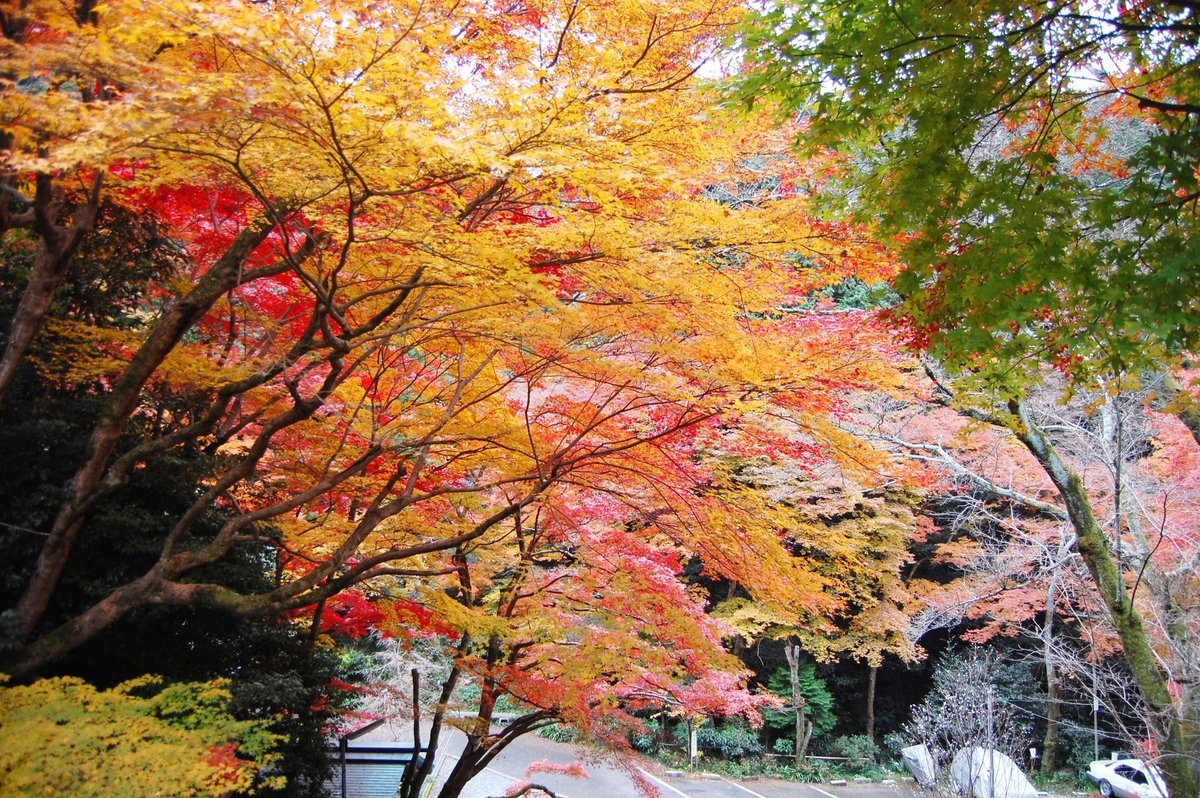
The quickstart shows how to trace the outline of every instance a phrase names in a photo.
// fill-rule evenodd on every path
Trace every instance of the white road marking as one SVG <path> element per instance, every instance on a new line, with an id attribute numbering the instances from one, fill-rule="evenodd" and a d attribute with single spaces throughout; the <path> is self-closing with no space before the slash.
<path id="1" fill-rule="evenodd" d="M 837 796 L 811 784 L 806 784 L 804 785 L 828 798 L 837 798 Z"/>
<path id="2" fill-rule="evenodd" d="M 643 769 L 637 768 L 645 777 L 665 788 L 684 798 L 690 798 L 690 796 L 672 785 L 654 776 Z"/>
<path id="3" fill-rule="evenodd" d="M 721 781 L 749 793 L 757 798 L 767 798 L 767 797 L 749 788 L 725 778 L 721 777 Z"/>
<path id="4" fill-rule="evenodd" d="M 502 777 L 516 783 L 524 781 L 524 779 L 517 778 L 504 773 L 491 767 L 485 767 L 484 770 L 491 773 Z"/>

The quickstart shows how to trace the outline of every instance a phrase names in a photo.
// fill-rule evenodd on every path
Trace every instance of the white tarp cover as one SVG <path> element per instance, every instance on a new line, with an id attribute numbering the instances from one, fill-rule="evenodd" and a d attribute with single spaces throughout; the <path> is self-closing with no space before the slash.
<path id="1" fill-rule="evenodd" d="M 926 745 L 920 744 L 901 749 L 902 762 L 921 787 L 932 788 L 936 782 L 936 768 L 931 753 Z"/>
<path id="2" fill-rule="evenodd" d="M 1037 798 L 1038 792 L 1025 776 L 1018 765 L 1010 758 L 1001 752 L 978 747 L 960 749 L 951 765 L 951 776 L 955 790 L 966 798 Z"/>

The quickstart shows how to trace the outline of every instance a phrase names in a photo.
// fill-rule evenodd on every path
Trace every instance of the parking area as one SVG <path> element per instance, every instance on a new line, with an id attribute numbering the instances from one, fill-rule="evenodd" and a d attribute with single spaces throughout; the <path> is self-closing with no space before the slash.
<path id="1" fill-rule="evenodd" d="M 915 794 L 904 784 L 878 784 L 817 785 L 767 779 L 748 781 L 737 781 L 718 777 L 698 778 L 692 776 L 676 777 L 652 777 L 652 781 L 660 790 L 665 798 L 911 798 Z"/>
<path id="2" fill-rule="evenodd" d="M 920 798 L 911 783 L 879 784 L 804 784 L 773 779 L 733 780 L 714 775 L 664 771 L 649 761 L 614 760 L 575 746 L 528 735 L 513 742 L 482 772 L 465 786 L 461 798 L 502 798 L 518 784 L 529 782 L 543 784 L 561 798 L 642 798 L 637 782 L 649 783 L 664 798 Z M 436 795 L 437 785 L 454 765 L 463 741 L 459 733 L 450 729 L 437 755 L 429 793 Z M 382 727 L 363 738 L 362 744 L 411 744 L 411 727 L 403 725 Z M 567 765 L 579 765 L 574 776 L 561 771 Z"/>

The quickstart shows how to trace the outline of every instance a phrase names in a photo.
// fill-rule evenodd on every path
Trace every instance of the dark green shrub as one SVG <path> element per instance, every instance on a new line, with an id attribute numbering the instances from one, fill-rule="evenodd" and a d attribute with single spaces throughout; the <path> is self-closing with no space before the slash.
<path id="1" fill-rule="evenodd" d="M 638 751 L 647 752 L 655 750 L 658 746 L 662 728 L 661 723 L 656 719 L 644 719 L 643 722 L 644 727 L 642 731 L 634 733 L 630 737 L 630 742 L 633 748 Z"/>
<path id="2" fill-rule="evenodd" d="M 706 726 L 698 731 L 698 743 L 701 748 L 716 749 L 725 759 L 733 759 L 762 752 L 763 748 L 756 732 L 741 718 L 723 722 L 722 727 Z"/>
<path id="3" fill-rule="evenodd" d="M 724 759 L 734 759 L 763 752 L 763 747 L 756 732 L 750 728 L 747 722 L 740 718 L 724 720 L 719 726 L 707 723 L 697 731 L 697 744 L 701 750 L 718 752 Z M 686 724 L 681 723 L 674 730 L 673 735 L 676 742 L 686 750 L 688 741 L 688 732 Z"/>
<path id="4" fill-rule="evenodd" d="M 878 760 L 879 748 L 872 739 L 864 735 L 855 735 L 838 737 L 830 745 L 830 751 L 832 755 L 846 757 L 846 761 L 842 766 L 848 773 L 859 774 L 875 766 Z"/>
<path id="5" fill-rule="evenodd" d="M 537 735 L 544 738 L 557 742 L 566 743 L 575 743 L 579 738 L 579 733 L 577 729 L 572 726 L 564 724 L 556 724 L 549 726 L 543 727 L 537 730 Z"/>

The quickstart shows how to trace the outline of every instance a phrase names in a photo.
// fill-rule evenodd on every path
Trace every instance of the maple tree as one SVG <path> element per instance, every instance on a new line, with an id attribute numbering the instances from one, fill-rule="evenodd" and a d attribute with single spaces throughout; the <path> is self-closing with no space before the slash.
<path id="1" fill-rule="evenodd" d="M 97 200 L 146 214 L 178 251 L 141 291 L 142 303 L 122 326 L 47 307 L 15 311 L 15 319 L 43 332 L 12 350 L 29 380 L 58 380 L 96 393 L 102 406 L 19 597 L 4 617 L 17 644 L 5 657 L 5 670 L 24 680 L 140 607 L 201 606 L 247 616 L 310 608 L 368 579 L 460 579 L 467 551 L 480 558 L 486 582 L 515 562 L 509 525 L 568 502 L 581 519 L 605 507 L 608 542 L 630 524 L 700 557 L 765 599 L 815 616 L 839 608 L 823 577 L 779 544 L 786 514 L 736 489 L 716 451 L 819 460 L 826 444 L 861 459 L 870 457 L 831 421 L 844 391 L 883 379 L 878 329 L 797 312 L 807 292 L 855 273 L 874 283 L 885 269 L 851 228 L 811 220 L 794 188 L 733 207 L 712 196 L 711 186 L 754 177 L 736 158 L 762 140 L 726 130 L 690 77 L 741 13 L 734 4 L 696 2 L 665 9 L 579 3 L 512 8 L 491 3 L 234 3 L 211 7 L 165 1 L 83 6 L 77 18 L 54 3 L 33 1 L 5 14 L 4 73 L 30 77 L 2 87 L 8 245 L 42 248 L 66 215 Z M 151 565 L 79 609 L 56 605 L 59 585 L 93 519 L 137 473 L 167 458 L 211 456 L 211 468 L 196 478 L 191 506 L 164 519 Z M 679 629 L 711 662 L 669 695 L 698 705 L 732 684 L 695 602 L 676 592 Z M 461 654 L 471 668 L 506 638 L 467 590 L 461 612 L 442 599 L 436 611 L 470 640 L 499 641 Z M 202 574 L 236 549 L 259 551 L 276 582 L 268 591 L 239 590 Z M 598 690 L 608 669 L 585 661 L 575 667 L 583 686 Z M 594 549 L 576 580 L 602 580 L 604 550 Z M 651 657 L 645 671 L 685 672 Z M 612 603 L 625 585 L 596 583 Z"/>
<path id="2" fill-rule="evenodd" d="M 1077 547 L 1077 529 L 1066 509 L 1043 498 L 1056 492 L 1055 483 L 1001 416 L 982 424 L 981 397 L 964 400 L 974 420 L 937 404 L 934 410 L 917 406 L 914 417 L 890 422 L 905 431 L 888 437 L 915 457 L 944 467 L 960 486 L 952 504 L 956 534 L 969 536 L 941 546 L 939 556 L 963 571 L 963 576 L 948 584 L 918 590 L 925 605 L 916 621 L 921 629 L 974 622 L 964 638 L 980 644 L 999 636 L 1026 636 L 1036 643 L 1046 682 L 1047 725 L 1042 767 L 1053 768 L 1063 691 L 1071 678 L 1091 691 L 1093 700 L 1113 707 L 1113 718 L 1137 717 L 1146 728 L 1161 728 L 1177 717 L 1185 728 L 1196 710 L 1194 693 L 1188 688 L 1197 620 L 1184 599 L 1195 590 L 1195 539 L 1187 528 L 1187 470 L 1168 476 L 1158 453 L 1168 441 L 1174 458 L 1195 447 L 1195 442 L 1179 419 L 1155 412 L 1146 402 L 1152 391 L 1110 397 L 1080 393 L 1067 402 L 1053 386 L 1046 386 L 1022 402 L 1030 418 L 1051 437 L 1057 454 L 1076 477 L 1085 502 L 1105 513 L 1103 523 L 1114 530 L 1111 554 L 1116 579 L 1122 582 L 1127 610 L 1141 617 L 1155 656 L 1172 680 L 1171 703 L 1167 709 L 1127 703 L 1128 683 L 1101 675 L 1103 658 L 1124 652 L 1124 638 Z M 1127 740 L 1144 740 L 1145 730 L 1127 729 Z"/>
<path id="3" fill-rule="evenodd" d="M 994 384 L 1020 384 L 1016 363 L 1045 363 L 1084 379 L 1133 370 L 1194 348 L 1197 326 L 1194 256 L 1196 185 L 1196 10 L 1187 4 L 950 4 L 933 9 L 919 3 L 867 5 L 854 14 L 817 2 L 770 6 L 747 34 L 750 65 L 741 92 L 749 100 L 760 94 L 779 98 L 785 110 L 802 109 L 811 120 L 801 144 L 858 153 L 844 179 L 855 188 L 844 194 L 866 218 L 878 219 L 885 235 L 893 235 L 907 269 L 897 282 L 918 340 L 949 365 L 983 370 Z"/>
<path id="4" fill-rule="evenodd" d="M 865 711 L 865 731 L 871 737 L 874 730 L 874 679 L 887 654 L 909 663 L 923 658 L 908 613 L 912 602 L 903 574 L 910 561 L 909 545 L 923 534 L 923 525 L 914 512 L 915 497 L 922 481 L 916 475 L 890 465 L 888 472 L 902 481 L 890 488 L 865 488 L 839 468 L 802 469 L 788 463 L 749 462 L 738 470 L 737 480 L 777 503 L 793 508 L 797 517 L 786 538 L 792 553 L 827 579 L 827 593 L 838 601 L 838 611 L 819 618 L 800 618 L 748 597 L 734 596 L 718 604 L 713 612 L 732 627 L 742 643 L 771 639 L 783 640 L 797 728 L 794 752 L 798 763 L 803 756 L 808 738 L 803 699 L 798 688 L 806 653 L 824 664 L 843 658 L 864 662 L 869 669 Z M 847 416 L 847 429 L 860 429 L 861 424 Z M 865 320 L 865 314 L 854 314 L 850 317 Z"/>
<path id="5" fill-rule="evenodd" d="M 626 735 L 643 727 L 636 713 L 649 708 L 685 717 L 746 715 L 757 722 L 757 708 L 772 701 L 749 693 L 746 682 L 749 675 L 722 647 L 723 625 L 705 615 L 704 601 L 681 580 L 680 549 L 606 517 L 594 506 L 587 517 L 558 497 L 549 497 L 528 514 L 519 514 L 495 534 L 503 541 L 466 545 L 456 553 L 454 572 L 422 586 L 419 601 L 404 600 L 383 629 L 415 629 L 444 636 L 450 667 L 439 683 L 431 715 L 432 729 L 427 744 L 435 752 L 447 725 L 460 729 L 467 741 L 454 766 L 441 782 L 439 796 L 452 798 L 518 736 L 555 723 L 569 723 L 589 740 L 622 756 L 630 751 Z M 403 784 L 403 794 L 419 795 L 432 763 L 432 754 Z M 498 732 L 492 729 L 502 705 L 511 714 Z M 470 684 L 476 697 L 464 703 L 456 689 Z"/>
<path id="6" fill-rule="evenodd" d="M 944 582 L 920 578 L 909 579 L 911 635 L 916 640 L 936 629 L 968 627 L 961 638 L 977 645 L 1002 638 L 1019 640 L 1035 648 L 1045 679 L 1045 729 L 1040 760 L 1043 772 L 1050 776 L 1056 765 L 1064 680 L 1087 668 L 1083 652 L 1071 656 L 1081 637 L 1089 656 L 1100 657 L 1119 648 L 1094 599 L 1094 588 L 1083 564 L 1073 550 L 1075 537 L 1063 511 L 1041 498 L 1053 487 L 1027 451 L 1003 431 L 981 425 L 949 408 L 915 402 L 901 409 L 893 406 L 883 425 L 885 439 L 913 459 L 944 471 L 944 482 L 931 490 L 946 540 L 935 546 L 930 559 L 939 566 L 953 568 L 954 578 Z M 1066 426 L 1065 416 L 1059 416 L 1058 426 Z"/>
<path id="7" fill-rule="evenodd" d="M 687 438 L 639 448 L 636 467 L 613 462 L 624 475 L 601 490 L 569 480 L 549 487 L 536 504 L 455 551 L 441 580 L 424 580 L 418 602 L 403 598 L 388 631 L 418 628 L 450 638 L 450 670 L 440 678 L 440 692 L 430 709 L 434 729 L 427 744 L 436 748 L 447 724 L 463 730 L 468 742 L 442 788 L 442 796 L 453 796 L 515 738 L 547 724 L 566 722 L 618 751 L 628 751 L 627 735 L 641 726 L 636 711 L 659 709 L 685 720 L 692 733 L 705 717 L 750 714 L 768 700 L 747 694 L 744 674 L 720 644 L 734 630 L 705 616 L 703 601 L 681 583 L 681 558 L 697 551 L 707 570 L 743 581 L 764 601 L 759 609 L 786 626 L 832 629 L 829 619 L 855 611 L 847 596 L 867 586 L 850 589 L 837 564 L 859 557 L 856 544 L 825 533 L 816 523 L 739 473 L 718 482 L 710 461 L 727 459 L 728 438 L 706 456 Z M 805 545 L 779 549 L 745 534 L 762 521 Z M 465 706 L 454 700 L 455 688 L 466 681 L 478 689 L 478 697 Z M 408 794 L 419 793 L 429 764 L 405 781 Z M 502 702 L 514 713 L 498 733 L 491 729 Z M 779 604 L 778 597 L 787 594 L 804 606 Z M 767 574 L 755 572 L 766 561 L 772 562 Z M 738 532 L 713 539 L 713 530 Z M 898 563 L 881 563 L 884 572 Z"/>
<path id="8" fill-rule="evenodd" d="M 1072 388 L 1119 394 L 1136 375 L 1171 373 L 1196 346 L 1196 234 L 1196 9 L 1187 4 L 1034 4 L 866 5 L 851 14 L 833 3 L 771 6 L 748 34 L 750 65 L 742 97 L 772 94 L 789 113 L 803 108 L 812 115 L 806 144 L 835 146 L 854 156 L 840 195 L 893 239 L 907 269 L 896 282 L 915 345 L 934 354 L 954 372 L 993 392 L 972 411 L 1008 426 L 1049 478 L 1077 537 L 1077 546 L 1116 628 L 1157 730 L 1164 769 L 1173 794 L 1192 794 L 1196 718 L 1173 698 L 1174 685 L 1156 660 L 1152 644 L 1082 480 L 1022 398 L 1053 370 L 1069 375 Z"/>

